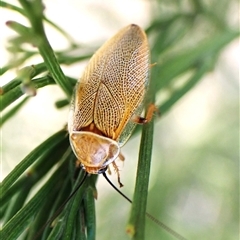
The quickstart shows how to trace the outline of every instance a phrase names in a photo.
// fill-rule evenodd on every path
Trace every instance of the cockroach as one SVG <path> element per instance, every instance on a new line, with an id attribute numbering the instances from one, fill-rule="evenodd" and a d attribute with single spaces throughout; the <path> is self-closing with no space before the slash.
<path id="1" fill-rule="evenodd" d="M 71 146 L 79 164 L 88 174 L 99 174 L 105 172 L 109 165 L 112 164 L 118 176 L 118 181 L 121 187 L 119 170 L 115 162 L 116 159 L 124 160 L 123 156 L 119 151 L 129 138 L 136 124 L 150 121 L 155 110 L 154 105 L 150 105 L 148 113 L 146 114 L 147 118 L 139 117 L 144 107 L 144 101 L 149 83 L 150 55 L 148 41 L 145 33 L 138 25 L 132 24 L 119 31 L 116 35 L 111 38 L 94 54 L 77 84 L 73 97 L 68 124 L 68 128 Z"/>
<path id="2" fill-rule="evenodd" d="M 114 189 L 130 202 L 133 202 L 114 186 L 107 177 L 105 173 L 111 163 L 117 174 L 120 187 L 123 186 L 120 180 L 120 176 L 118 168 L 115 162 L 116 159 L 125 160 L 120 151 L 121 147 L 127 142 L 136 125 L 146 123 L 150 121 L 156 109 L 155 104 L 150 104 L 146 113 L 146 117 L 141 117 L 149 84 L 150 60 L 150 52 L 147 37 L 144 31 L 137 24 L 131 24 L 122 29 L 114 36 L 107 41 L 92 57 L 76 86 L 72 100 L 68 123 L 68 127 L 70 143 L 77 159 L 77 164 L 81 166 L 88 174 L 102 174 Z M 147 213 L 145 214 L 159 225 L 160 225 L 177 238 L 184 239 L 178 234 Z"/>

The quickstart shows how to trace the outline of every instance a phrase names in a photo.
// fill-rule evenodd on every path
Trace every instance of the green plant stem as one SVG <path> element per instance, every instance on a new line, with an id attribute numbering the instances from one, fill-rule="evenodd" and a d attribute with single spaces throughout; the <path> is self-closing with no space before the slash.
<path id="1" fill-rule="evenodd" d="M 26 93 L 23 92 L 22 86 L 20 85 L 18 85 L 10 91 L 3 95 L 0 95 L 0 111 L 4 110 L 7 107 L 12 103 Z M 34 88 L 39 89 L 37 88 L 41 88 L 47 85 L 54 84 L 55 84 L 54 80 L 50 76 L 47 76 L 36 79 L 35 79 L 32 81 Z"/>
<path id="2" fill-rule="evenodd" d="M 24 10 L 14 5 L 8 3 L 4 1 L 1 1 L 0 3 L 1 7 L 4 7 L 10 10 L 16 11 L 17 12 L 23 15 L 25 15 L 24 11 L 22 11 Z"/>
<path id="3" fill-rule="evenodd" d="M 71 82 L 67 81 L 59 64 L 52 48 L 48 40 L 44 30 L 43 23 L 43 6 L 41 1 L 40 0 L 36 0 L 31 2 L 24 0 L 19 0 L 19 1 L 23 7 L 26 12 L 26 15 L 31 24 L 32 28 L 32 31 L 35 37 L 33 41 L 34 44 L 36 44 L 42 57 L 43 57 L 45 63 L 49 71 L 56 82 L 63 90 L 69 99 L 71 98 L 72 93 L 72 89 Z"/>
<path id="4" fill-rule="evenodd" d="M 148 190 L 148 186 L 150 173 L 151 155 L 152 148 L 153 132 L 153 120 L 151 122 L 143 126 L 141 142 L 140 147 L 139 157 L 136 178 L 136 182 L 133 200 L 131 213 L 129 222 L 127 228 L 127 232 L 131 235 L 133 240 L 143 240 L 145 231 L 145 223 L 146 209 Z"/>
<path id="5" fill-rule="evenodd" d="M 54 79 L 63 90 L 66 94 L 69 99 L 71 98 L 72 92 L 72 86 L 70 82 L 68 81 L 67 80 L 62 71 L 58 62 L 50 45 L 46 37 L 45 39 L 39 47 L 40 54 L 41 54 L 48 69 Z"/>

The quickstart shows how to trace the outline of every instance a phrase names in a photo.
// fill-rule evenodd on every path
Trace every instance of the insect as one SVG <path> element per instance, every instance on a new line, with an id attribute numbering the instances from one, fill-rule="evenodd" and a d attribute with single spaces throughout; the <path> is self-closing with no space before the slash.
<path id="1" fill-rule="evenodd" d="M 76 86 L 72 102 L 68 125 L 71 146 L 78 160 L 83 169 L 90 174 L 99 174 L 106 171 L 111 162 L 118 176 L 118 181 L 121 187 L 119 170 L 115 162 L 117 156 L 120 160 L 124 160 L 123 156 L 120 152 L 120 148 L 124 145 L 130 136 L 136 124 L 148 122 L 152 117 L 154 110 L 153 106 L 150 107 L 146 118 L 139 117 L 143 109 L 144 98 L 148 89 L 149 81 L 150 57 L 148 41 L 145 33 L 138 25 L 132 24 L 120 30 L 115 36 L 114 36 L 107 41 L 93 56 L 90 60 L 82 76 Z"/>

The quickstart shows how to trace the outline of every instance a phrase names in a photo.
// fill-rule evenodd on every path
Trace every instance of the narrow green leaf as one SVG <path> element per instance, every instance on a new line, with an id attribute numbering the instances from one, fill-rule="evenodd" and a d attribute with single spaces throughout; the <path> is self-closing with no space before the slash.
<path id="1" fill-rule="evenodd" d="M 10 110 L 1 117 L 0 126 L 1 127 L 2 127 L 4 123 L 18 112 L 21 108 L 27 101 L 29 98 L 30 97 L 25 97 L 23 100 Z"/>
<path id="2" fill-rule="evenodd" d="M 82 201 L 84 196 L 86 187 L 87 185 L 87 181 L 85 181 L 81 187 L 71 199 L 66 207 L 65 222 L 65 227 L 63 231 L 63 239 L 68 240 L 72 240 L 74 235 L 75 230 L 75 224 L 77 216 L 77 215 L 79 212 L 80 207 L 83 203 Z M 80 179 L 82 179 L 84 172 L 82 170 L 75 184 L 74 190 L 77 187 L 80 181 Z"/>
<path id="3" fill-rule="evenodd" d="M 47 221 L 49 219 L 54 215 L 62 204 L 70 194 L 71 192 L 71 184 L 69 179 L 64 179 L 62 185 L 58 191 L 58 193 L 55 200 L 54 204 L 50 210 L 49 218 L 42 221 L 43 224 L 45 224 Z M 43 235 L 43 239 L 47 239 L 47 236 L 50 235 L 50 230 L 48 226 L 44 231 Z M 42 211 L 43 219 L 44 217 L 44 211 Z M 39 224 L 39 227 L 41 227 L 44 226 Z M 68 174 L 68 178 L 70 178 L 69 173 Z M 37 229 L 35 226 L 36 230 L 39 230 L 40 228 Z M 28 239 L 31 240 L 31 239 L 32 238 Z M 54 227 L 55 229 L 55 226 Z"/>
<path id="4" fill-rule="evenodd" d="M 32 186 L 32 182 L 30 181 L 33 179 L 26 179 L 25 183 L 24 185 L 13 199 L 11 199 L 11 204 L 8 208 L 8 210 L 5 215 L 4 218 L 4 222 L 8 222 L 16 213 L 19 209 L 21 209 L 28 195 L 31 190 Z"/>
<path id="5" fill-rule="evenodd" d="M 167 60 L 162 64 L 155 67 L 158 69 L 158 75 L 159 81 L 157 81 L 156 88 L 158 90 L 166 85 L 168 85 L 173 79 L 179 75 L 195 66 L 200 62 L 202 62 L 209 57 L 216 56 L 222 48 L 230 42 L 239 35 L 239 32 L 226 31 L 215 35 L 208 39 L 204 41 L 194 48 L 188 50 L 183 53 L 181 53 L 172 57 Z"/>
<path id="6" fill-rule="evenodd" d="M 189 91 L 201 80 L 204 75 L 205 74 L 210 70 L 212 66 L 212 62 L 206 59 L 207 60 L 203 63 L 201 65 L 196 71 L 193 76 L 189 79 L 185 85 L 184 85 L 179 89 L 173 92 L 170 98 L 163 103 L 160 107 L 159 110 L 161 113 L 161 114 L 165 114 L 175 103 Z"/>
<path id="7" fill-rule="evenodd" d="M 1 207 L 6 204 L 7 205 L 15 194 L 17 193 L 19 189 L 23 188 L 25 184 L 26 178 L 25 176 L 24 176 L 20 178 L 3 194 L 2 192 L 0 196 L 1 196 Z"/>
<path id="8" fill-rule="evenodd" d="M 4 7 L 10 10 L 16 11 L 17 12 L 23 15 L 25 15 L 24 11 L 22 11 L 24 10 L 14 5 L 8 3 L 4 1 L 1 1 L 0 4 L 1 7 Z"/>
<path id="9" fill-rule="evenodd" d="M 13 195 L 19 192 L 27 185 L 31 184 L 32 188 L 34 184 L 35 184 L 45 176 L 56 163 L 60 161 L 63 155 L 67 148 L 69 148 L 68 138 L 64 137 L 61 142 L 52 147 L 49 151 L 43 152 L 41 156 L 39 157 L 37 162 L 29 169 L 28 168 L 27 174 L 25 174 L 17 180 L 14 184 L 9 187 L 7 191 L 3 192 L 1 195 L 1 203 L 4 204 L 11 199 Z"/>
<path id="10" fill-rule="evenodd" d="M 56 102 L 55 103 L 56 108 L 60 109 L 61 108 L 65 107 L 65 106 L 69 105 L 69 100 L 67 99 L 62 99 L 64 100 L 59 100 Z"/>
<path id="11" fill-rule="evenodd" d="M 60 239 L 61 239 L 62 234 L 64 226 L 65 226 L 65 222 L 63 218 L 63 211 L 57 219 L 57 221 L 55 220 L 53 224 L 53 228 L 50 233 L 49 235 L 44 235 L 43 239 L 51 240 Z"/>
<path id="12" fill-rule="evenodd" d="M 169 17 L 171 18 L 165 20 L 161 22 L 157 22 L 155 26 L 151 29 L 149 30 L 154 31 L 157 36 L 156 36 L 153 44 L 152 45 L 152 53 L 159 56 L 164 52 L 166 51 L 175 44 L 180 41 L 187 32 L 190 31 L 193 23 L 193 16 L 182 14 L 178 14 L 176 15 Z M 158 30 L 161 29 L 161 31 Z"/>
<path id="13" fill-rule="evenodd" d="M 85 228 L 84 210 L 83 205 L 82 204 L 81 207 L 79 211 L 79 214 L 77 215 L 76 228 L 76 234 L 77 240 L 87 240 Z"/>
<path id="14" fill-rule="evenodd" d="M 28 229 L 28 233 L 27 238 L 29 240 L 33 240 L 36 235 L 53 215 L 58 208 L 66 198 L 69 194 L 69 187 L 70 189 L 69 179 L 67 175 L 65 178 L 57 179 L 59 180 L 55 183 L 54 187 L 50 193 L 49 193 L 47 198 L 39 211 L 39 212 L 34 220 L 30 225 Z M 52 229 L 48 224 L 39 237 L 41 236 L 41 239 L 47 239 L 47 237 Z"/>
<path id="15" fill-rule="evenodd" d="M 0 191 L 3 196 L 5 193 L 12 184 L 19 178 L 22 173 L 38 159 L 41 155 L 47 151 L 50 151 L 52 147 L 58 144 L 66 135 L 66 130 L 62 130 L 53 135 L 41 144 L 36 148 L 28 155 L 15 167 L 13 171 L 10 172 L 8 176 L 4 179 L 1 185 Z"/>
<path id="16" fill-rule="evenodd" d="M 29 223 L 38 210 L 42 205 L 44 201 L 47 197 L 49 193 L 52 189 L 58 178 L 61 177 L 61 172 L 65 170 L 66 166 L 65 167 L 66 163 L 65 163 L 55 172 L 49 180 L 38 192 L 25 206 L 25 207 L 20 210 L 3 228 L 0 232 L 2 239 L 17 239 L 17 238 L 25 229 L 29 224 Z"/>
<path id="17" fill-rule="evenodd" d="M 9 201 L 8 204 L 2 205 L 0 201 L 1 206 L 0 207 L 0 219 L 4 219 L 3 218 L 6 213 L 8 207 L 10 203 Z"/>
<path id="18" fill-rule="evenodd" d="M 85 217 L 86 221 L 87 233 L 87 240 L 95 240 L 96 238 L 96 224 L 95 207 L 95 201 L 94 197 L 95 193 L 94 194 L 95 188 L 96 187 L 92 188 L 90 184 L 86 188 L 83 201 L 84 201 Z M 94 185 L 95 187 L 95 182 Z"/>
<path id="19" fill-rule="evenodd" d="M 24 94 L 20 86 L 18 86 L 15 88 L 3 95 L 0 95 L 0 111 L 4 110 L 4 109 L 19 98 Z"/>
<path id="20" fill-rule="evenodd" d="M 46 239 L 51 240 L 60 239 L 62 235 L 64 235 L 63 239 L 74 239 L 73 236 L 74 236 L 76 231 L 75 231 L 74 227 L 77 220 L 78 211 L 81 207 L 83 205 L 81 200 L 85 191 L 86 181 L 82 186 L 76 193 L 76 194 L 72 196 L 65 205 L 63 210 L 60 209 L 61 213 L 54 222 L 56 222 L 55 223 L 51 232 L 48 238 Z M 72 193 L 76 187 L 78 187 L 79 183 L 82 178 L 84 174 L 84 171 L 80 171 L 80 172 L 73 188 Z M 46 233 L 44 237 L 47 237 Z"/>
<path id="21" fill-rule="evenodd" d="M 18 33 L 26 38 L 29 38 L 29 40 L 32 36 L 31 29 L 17 22 L 13 21 L 7 21 L 6 24 L 7 26 Z"/>
<path id="22" fill-rule="evenodd" d="M 24 79 L 31 79 L 47 70 L 44 63 L 39 63 L 39 64 L 28 66 L 25 67 L 19 70 L 17 76 L 12 80 L 8 82 L 8 83 L 1 87 L 1 93 L 0 95 L 4 95 L 5 94 L 9 91 L 13 89 L 22 83 Z M 33 53 L 29 53 L 30 57 L 32 54 Z"/>
<path id="23" fill-rule="evenodd" d="M 13 89 L 19 85 L 20 83 L 21 85 L 21 80 L 16 78 L 12 80 L 8 82 L 8 83 L 1 87 L 1 92 L 0 96 L 3 95 L 9 91 Z"/>
<path id="24" fill-rule="evenodd" d="M 12 103 L 23 95 L 25 94 L 20 84 L 18 86 L 12 89 L 3 95 L 0 95 L 0 111 L 4 110 L 7 107 Z M 32 81 L 34 88 L 38 89 L 39 88 L 46 86 L 46 85 L 55 84 L 54 80 L 49 76 L 45 76 L 37 79 L 35 79 Z"/>

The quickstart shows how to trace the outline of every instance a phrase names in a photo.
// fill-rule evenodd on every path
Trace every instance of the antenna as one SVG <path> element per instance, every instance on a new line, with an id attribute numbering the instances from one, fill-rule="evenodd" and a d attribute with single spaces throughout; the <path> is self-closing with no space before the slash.
<path id="1" fill-rule="evenodd" d="M 185 238 L 166 225 L 162 222 L 155 218 L 150 214 L 147 212 L 146 211 L 146 216 L 154 222 L 159 226 L 161 227 L 177 239 L 180 240 L 186 240 L 186 238 Z M 129 202 L 132 203 L 132 200 L 131 200 L 124 194 L 110 181 L 105 172 L 102 173 L 104 177 L 111 186 L 121 195 Z"/>
<path id="2" fill-rule="evenodd" d="M 41 228 L 34 237 L 33 240 L 37 239 L 38 236 L 43 232 L 44 228 L 48 225 L 59 215 L 66 204 L 76 193 L 83 184 L 85 181 L 88 174 L 86 171 L 85 174 L 83 178 L 79 184 L 74 190 L 68 197 L 61 205 L 54 214 Z M 150 214 L 147 212 L 146 211 L 146 216 L 154 222 L 160 227 L 167 231 L 169 233 L 177 239 L 180 240 L 186 240 L 186 238 L 185 238 L 166 225 L 162 222 L 155 218 Z M 110 185 L 122 196 L 129 202 L 132 203 L 132 200 L 130 199 L 117 188 L 110 180 L 107 176 L 105 171 L 103 171 L 107 169 L 104 169 L 101 173 Z"/>
<path id="3" fill-rule="evenodd" d="M 86 171 L 85 174 L 83 178 L 79 184 L 74 190 L 68 197 L 60 206 L 56 211 L 52 217 L 43 225 L 34 237 L 33 240 L 37 239 L 37 238 L 43 231 L 46 227 L 48 225 L 60 214 L 66 204 L 79 189 L 83 184 L 85 182 L 86 178 L 88 175 L 88 174 Z"/>

